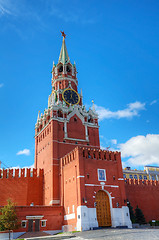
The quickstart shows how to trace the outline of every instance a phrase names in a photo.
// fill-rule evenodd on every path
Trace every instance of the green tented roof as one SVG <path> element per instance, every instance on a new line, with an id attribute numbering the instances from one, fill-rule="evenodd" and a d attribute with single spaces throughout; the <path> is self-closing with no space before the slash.
<path id="1" fill-rule="evenodd" d="M 63 40 L 60 54 L 58 64 L 60 62 L 64 64 L 70 61 L 67 50 L 65 42 L 65 38 L 63 36 Z"/>

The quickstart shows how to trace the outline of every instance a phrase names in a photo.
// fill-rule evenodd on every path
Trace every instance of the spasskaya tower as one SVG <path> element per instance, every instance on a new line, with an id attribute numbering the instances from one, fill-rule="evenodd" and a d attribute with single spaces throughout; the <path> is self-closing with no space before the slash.
<path id="1" fill-rule="evenodd" d="M 67 50 L 65 40 L 66 35 L 62 32 L 63 39 L 59 59 L 56 65 L 53 61 L 52 76 L 52 90 L 48 100 L 48 106 L 43 113 L 39 114 L 37 120 L 35 127 L 35 169 L 44 168 L 44 200 L 43 198 L 44 205 L 61 205 L 60 198 L 59 162 L 60 158 L 64 156 L 78 146 L 89 147 L 97 149 L 100 148 L 99 137 L 98 115 L 95 110 L 94 105 L 87 111 L 83 103 L 82 91 L 78 94 L 78 85 L 76 65 L 71 63 Z"/>

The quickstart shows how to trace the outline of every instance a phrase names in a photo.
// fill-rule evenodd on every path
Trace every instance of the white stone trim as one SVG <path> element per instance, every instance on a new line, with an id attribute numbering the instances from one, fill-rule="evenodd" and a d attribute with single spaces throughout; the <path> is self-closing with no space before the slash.
<path id="1" fill-rule="evenodd" d="M 69 108 L 65 106 L 64 106 L 62 102 L 57 102 L 53 104 L 47 109 L 46 108 L 44 114 L 41 113 L 41 117 L 39 118 L 38 119 L 35 125 L 35 129 L 36 128 L 41 124 L 44 119 L 45 121 L 45 115 L 47 116 L 49 111 L 53 110 L 57 110 L 56 111 L 60 109 L 63 111 L 61 112 L 68 114 L 71 110 L 71 112 L 68 116 L 67 114 L 68 120 L 70 119 L 69 115 L 72 116 L 75 114 L 78 114 L 78 116 L 84 124 L 85 124 L 90 127 L 92 127 L 99 128 L 98 124 L 95 123 L 85 122 L 85 120 L 84 118 L 89 116 L 91 114 L 94 119 L 97 118 L 98 120 L 98 115 L 90 109 L 89 109 L 88 113 L 84 108 L 83 110 L 83 106 L 79 105 L 69 106 Z M 64 122 L 66 120 L 63 118 L 57 117 L 59 116 L 54 117 L 50 115 L 50 119 L 48 123 L 41 129 L 42 130 L 35 135 L 38 136 L 52 120 L 56 120 L 60 122 Z M 60 89 L 58 89 L 57 94 L 60 92 Z"/>
<path id="2" fill-rule="evenodd" d="M 22 228 L 26 228 L 26 226 L 27 220 L 21 220 L 21 226 Z M 22 226 L 22 223 L 25 223 L 25 226 Z"/>
<path id="3" fill-rule="evenodd" d="M 75 208 L 73 204 L 72 206 L 72 212 L 74 213 L 75 212 Z"/>
<path id="4" fill-rule="evenodd" d="M 106 170 L 104 169 L 97 169 L 98 181 L 107 181 L 106 180 Z M 104 180 L 103 179 L 101 180 L 100 177 L 99 172 L 100 170 L 104 171 Z M 101 184 L 101 183 L 100 182 L 100 184 Z"/>
<path id="5" fill-rule="evenodd" d="M 49 204 L 51 205 L 54 204 L 60 204 L 60 200 L 51 200 Z"/>
<path id="6" fill-rule="evenodd" d="M 41 223 L 41 227 L 46 227 L 46 226 L 47 219 L 40 220 Z M 42 226 L 42 222 L 46 223 L 45 224 L 44 226 Z"/>
<path id="7" fill-rule="evenodd" d="M 77 231 L 83 231 L 92 229 L 94 227 L 98 227 L 98 225 L 96 213 L 96 208 L 89 208 L 86 206 L 78 206 L 77 209 Z"/>
<path id="8" fill-rule="evenodd" d="M 78 83 L 77 78 L 76 79 L 72 79 L 70 75 L 70 78 L 66 77 L 61 77 L 63 76 L 60 77 L 59 75 L 58 79 L 51 79 L 53 80 L 53 84 L 54 84 L 59 81 L 66 80 L 74 82 L 77 86 Z"/>
<path id="9" fill-rule="evenodd" d="M 86 140 L 89 141 L 88 130 L 88 128 L 86 124 L 85 125 L 85 132 Z"/>
<path id="10" fill-rule="evenodd" d="M 111 187 L 118 188 L 120 186 L 114 185 L 103 185 L 106 187 Z M 85 186 L 100 186 L 101 188 L 101 185 L 93 184 L 85 184 Z"/>
<path id="11" fill-rule="evenodd" d="M 127 206 L 122 206 L 122 208 L 112 208 L 112 212 L 111 210 L 112 214 L 111 213 L 112 217 L 112 227 L 125 226 L 129 227 L 127 228 L 132 228 L 132 224 L 130 219 L 129 210 Z"/>
<path id="12" fill-rule="evenodd" d="M 88 148 L 96 148 L 96 146 L 90 145 L 88 147 L 88 145 L 78 144 L 80 143 L 77 144 L 73 143 L 61 142 L 57 140 L 52 140 L 52 142 L 55 142 L 65 144 L 73 145 L 78 146 L 76 145 L 80 146 L 81 145 L 83 147 L 84 146 Z M 76 140 L 76 139 L 75 138 L 75 140 Z"/>
<path id="13" fill-rule="evenodd" d="M 98 227 L 97 217 L 96 212 L 96 208 L 88 208 L 85 206 L 78 206 L 77 209 L 77 231 L 81 231 L 88 230 L 92 229 L 94 227 Z M 128 228 L 132 228 L 132 224 L 130 220 L 129 212 L 128 207 L 124 206 L 121 208 L 113 208 L 112 205 L 112 198 L 109 192 L 105 190 L 104 191 L 108 194 L 110 205 L 111 219 L 112 223 L 112 227 L 123 226 L 128 226 Z"/>
<path id="14" fill-rule="evenodd" d="M 80 175 L 78 176 L 76 177 L 78 178 L 84 178 L 85 176 Z"/>
<path id="15" fill-rule="evenodd" d="M 70 118 L 71 118 L 76 114 L 82 122 L 84 125 L 85 120 L 84 122 L 84 115 L 83 117 L 79 111 L 78 106 L 79 105 L 74 105 L 74 108 L 72 112 L 68 115 L 67 114 L 67 119 L 69 122 Z"/>
<path id="16" fill-rule="evenodd" d="M 41 215 L 36 215 L 38 216 L 26 216 L 26 218 L 27 220 L 32 219 L 41 219 L 45 216 Z"/>
<path id="17" fill-rule="evenodd" d="M 65 140 L 69 140 L 78 141 L 83 141 L 81 142 L 85 141 L 83 142 L 87 141 L 88 142 L 90 140 L 82 139 L 78 139 L 66 137 L 64 137 Z"/>
<path id="18" fill-rule="evenodd" d="M 75 213 L 70 214 L 64 215 L 64 220 L 68 220 L 75 219 Z"/>

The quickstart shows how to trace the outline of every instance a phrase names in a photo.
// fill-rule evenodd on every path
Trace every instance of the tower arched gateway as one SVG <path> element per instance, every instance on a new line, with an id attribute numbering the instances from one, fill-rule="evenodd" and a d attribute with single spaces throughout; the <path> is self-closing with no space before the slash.
<path id="1" fill-rule="evenodd" d="M 96 209 L 97 219 L 99 227 L 108 227 L 112 225 L 111 221 L 111 217 L 110 206 L 109 198 L 108 194 L 104 191 L 103 190 L 99 190 L 96 195 Z"/>

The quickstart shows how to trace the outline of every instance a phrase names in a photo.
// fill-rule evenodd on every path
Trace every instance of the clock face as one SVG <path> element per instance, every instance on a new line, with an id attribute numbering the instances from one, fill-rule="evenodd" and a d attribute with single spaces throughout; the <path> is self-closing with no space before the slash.
<path id="1" fill-rule="evenodd" d="M 78 94 L 75 90 L 70 89 L 66 89 L 65 91 L 64 89 L 62 96 L 64 101 L 68 104 L 73 104 L 71 105 L 78 104 L 80 100 L 80 98 Z"/>

